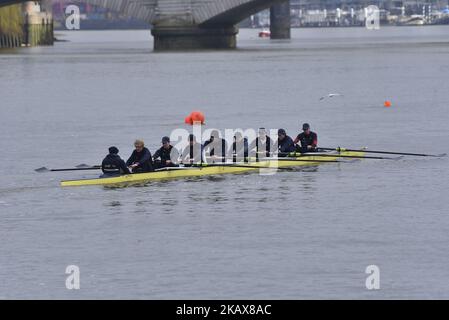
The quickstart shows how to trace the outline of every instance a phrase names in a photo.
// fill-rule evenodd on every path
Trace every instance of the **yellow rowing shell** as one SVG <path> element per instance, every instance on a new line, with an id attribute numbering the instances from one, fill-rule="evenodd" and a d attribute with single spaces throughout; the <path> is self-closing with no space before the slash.
<path id="1" fill-rule="evenodd" d="M 339 155 L 348 156 L 364 156 L 364 150 L 353 152 L 344 151 L 325 153 L 325 157 L 322 153 L 313 155 L 309 154 L 296 157 L 296 160 L 307 160 L 305 161 L 284 161 L 268 160 L 256 162 L 244 163 L 237 163 L 238 166 L 233 167 L 232 165 L 216 166 L 190 167 L 170 168 L 164 170 L 153 172 L 125 175 L 114 177 L 62 181 L 60 185 L 64 187 L 77 186 L 110 185 L 141 183 L 157 180 L 214 175 L 229 174 L 234 174 L 267 169 L 267 170 L 288 167 L 313 166 L 324 163 L 326 161 L 334 162 L 345 158 L 339 157 Z M 314 163 L 313 160 L 319 160 Z"/>

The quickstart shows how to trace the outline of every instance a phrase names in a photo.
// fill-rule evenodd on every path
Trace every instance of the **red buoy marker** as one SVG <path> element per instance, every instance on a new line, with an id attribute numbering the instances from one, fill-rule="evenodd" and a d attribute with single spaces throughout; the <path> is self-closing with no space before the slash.
<path id="1" fill-rule="evenodd" d="M 185 118 L 185 123 L 191 125 L 192 125 L 195 123 L 199 123 L 202 125 L 206 124 L 205 123 L 205 118 L 204 114 L 200 111 L 194 111 L 190 113 L 190 115 Z"/>

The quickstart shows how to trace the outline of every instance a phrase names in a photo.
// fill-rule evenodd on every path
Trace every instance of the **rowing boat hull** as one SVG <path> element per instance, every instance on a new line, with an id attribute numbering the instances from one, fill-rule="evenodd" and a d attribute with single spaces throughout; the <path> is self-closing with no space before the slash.
<path id="1" fill-rule="evenodd" d="M 140 183 L 158 180 L 216 175 L 227 174 L 235 174 L 268 169 L 269 170 L 278 168 L 308 166 L 312 166 L 324 163 L 325 161 L 334 162 L 341 159 L 337 155 L 353 156 L 363 156 L 365 152 L 350 152 L 344 151 L 339 153 L 326 153 L 326 156 L 321 156 L 318 154 L 298 157 L 297 160 L 307 160 L 303 162 L 299 161 L 278 161 L 274 160 L 255 162 L 251 162 L 246 169 L 243 162 L 238 167 L 226 166 L 221 166 L 178 168 L 170 168 L 170 170 L 165 170 L 153 172 L 125 175 L 115 177 L 73 180 L 61 181 L 61 187 L 81 186 L 104 185 L 114 185 Z M 329 155 L 336 154 L 335 158 Z M 312 161 L 319 160 L 316 162 Z"/>

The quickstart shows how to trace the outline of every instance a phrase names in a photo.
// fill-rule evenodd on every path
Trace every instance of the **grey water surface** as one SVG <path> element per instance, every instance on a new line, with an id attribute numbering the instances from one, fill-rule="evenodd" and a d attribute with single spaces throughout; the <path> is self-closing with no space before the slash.
<path id="1" fill-rule="evenodd" d="M 184 299 L 253 298 L 321 298 L 449 298 L 449 158 L 404 158 L 396 161 L 370 160 L 330 164 L 267 176 L 253 174 L 155 182 L 126 188 L 82 187 L 61 189 L 59 180 L 97 176 L 97 172 L 37 173 L 33 169 L 45 166 L 51 168 L 100 163 L 110 145 L 119 147 L 124 158 L 131 154 L 134 138 L 143 138 L 153 153 L 162 138 L 176 128 L 185 128 L 184 119 L 192 110 L 202 110 L 206 116 L 206 128 L 284 128 L 294 137 L 305 121 L 318 133 L 320 145 L 430 153 L 449 152 L 449 26 L 432 27 L 386 27 L 374 32 L 360 28 L 294 29 L 291 41 L 273 41 L 257 38 L 257 30 L 240 30 L 237 51 L 153 53 L 149 31 L 62 32 L 56 36 L 70 41 L 47 47 L 0 51 L 0 140 L 2 164 L 0 168 L 0 298 L 56 298 L 69 299 L 92 298 Z M 77 265 L 80 269 L 81 290 L 66 290 L 66 266 Z M 367 290 L 365 268 L 371 264 L 380 268 L 380 290 Z M 319 101 L 327 93 L 344 94 Z M 386 100 L 392 101 L 390 109 L 383 106 Z"/>

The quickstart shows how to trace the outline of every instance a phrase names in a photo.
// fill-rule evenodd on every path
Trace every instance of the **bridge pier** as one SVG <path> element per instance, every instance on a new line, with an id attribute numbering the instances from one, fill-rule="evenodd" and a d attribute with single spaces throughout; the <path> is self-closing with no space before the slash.
<path id="1" fill-rule="evenodd" d="M 11 48 L 25 46 L 52 45 L 54 40 L 53 33 L 53 21 L 51 11 L 51 1 L 43 0 L 38 2 L 32 1 L 28 1 L 22 4 L 14 4 L 0 8 L 0 48 Z"/>
<path id="2" fill-rule="evenodd" d="M 156 27 L 151 31 L 154 38 L 154 51 L 181 50 L 212 49 L 232 49 L 236 48 L 236 37 L 238 30 L 236 26 L 224 27 L 192 27 Z"/>
<path id="3" fill-rule="evenodd" d="M 289 0 L 282 3 L 273 5 L 270 9 L 270 27 L 271 39 L 291 39 L 291 27 L 290 6 L 290 2 Z"/>

